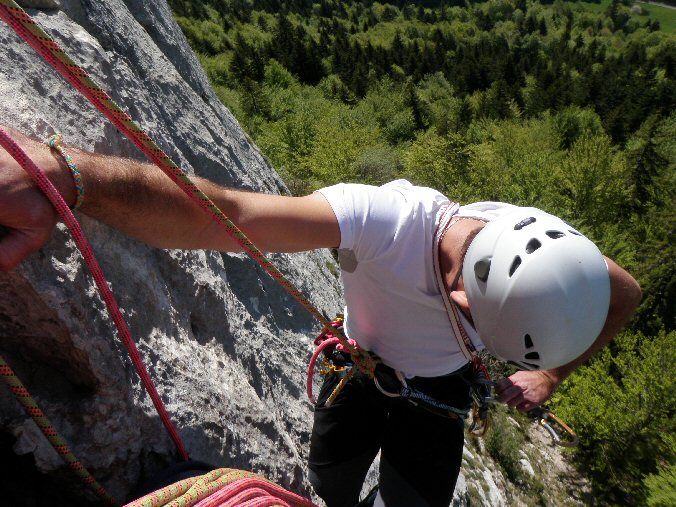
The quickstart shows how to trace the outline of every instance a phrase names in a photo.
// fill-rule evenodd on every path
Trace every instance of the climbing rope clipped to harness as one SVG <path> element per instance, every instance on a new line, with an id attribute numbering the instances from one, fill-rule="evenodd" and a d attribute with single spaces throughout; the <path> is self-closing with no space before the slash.
<path id="1" fill-rule="evenodd" d="M 310 401 L 314 404 L 313 390 L 313 375 L 318 357 L 323 351 L 322 368 L 320 372 L 324 375 L 331 373 L 340 375 L 340 381 L 328 398 L 325 405 L 330 406 L 348 381 L 355 375 L 354 365 L 358 366 L 357 371 L 374 379 L 380 361 L 377 357 L 359 348 L 357 342 L 353 340 L 348 340 L 348 344 L 353 348 L 346 347 L 339 337 L 343 330 L 343 316 L 339 315 L 330 322 L 330 327 L 325 327 L 314 342 L 317 347 L 310 360 L 308 369 L 307 394 Z"/>
<path id="2" fill-rule="evenodd" d="M 376 367 L 368 371 L 368 376 L 373 380 L 376 387 L 383 395 L 392 398 L 400 398 L 431 412 L 444 417 L 466 419 L 471 411 L 467 408 L 455 407 L 441 401 L 410 385 L 402 373 L 387 366 L 375 356 L 371 355 Z M 307 386 L 308 399 L 316 404 L 312 393 L 314 372 L 320 354 L 323 353 L 320 370 L 321 375 L 337 375 L 341 378 L 324 405 L 330 406 L 344 386 L 355 374 L 353 367 L 353 358 L 332 333 L 331 329 L 325 328 L 315 340 L 316 349 L 309 363 Z M 472 375 L 470 390 L 474 407 L 472 412 L 473 418 L 469 431 L 478 436 L 483 435 L 488 428 L 487 418 L 488 405 L 494 402 L 491 391 L 493 384 L 484 365 L 480 361 L 471 365 Z M 332 322 L 332 328 L 343 330 L 343 315 L 338 315 Z"/>

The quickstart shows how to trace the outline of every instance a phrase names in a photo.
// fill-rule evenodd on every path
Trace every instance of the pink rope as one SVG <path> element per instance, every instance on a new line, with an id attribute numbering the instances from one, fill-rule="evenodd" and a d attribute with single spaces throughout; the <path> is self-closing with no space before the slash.
<path id="1" fill-rule="evenodd" d="M 308 366 L 307 389 L 307 394 L 309 399 L 313 404 L 316 403 L 314 399 L 313 392 L 313 376 L 316 362 L 320 353 L 326 348 L 331 345 L 340 344 L 340 339 L 333 337 L 335 338 L 329 338 L 323 341 L 318 345 L 313 354 L 311 358 Z"/>
<path id="2" fill-rule="evenodd" d="M 21 166 L 30 176 L 48 199 L 71 232 L 76 243 L 83 256 L 84 260 L 92 275 L 118 331 L 120 338 L 127 349 L 133 364 L 163 423 L 181 456 L 186 461 L 189 457 L 184 445 L 176 429 L 171 421 L 164 405 L 144 365 L 134 341 L 117 303 L 87 240 L 77 220 L 62 197 L 42 170 L 38 168 L 35 164 L 10 136 L 7 132 L 0 128 L 0 144 Z"/>
<path id="3" fill-rule="evenodd" d="M 298 495 L 291 493 L 276 485 L 261 479 L 251 478 L 244 478 L 236 481 L 224 487 L 198 503 L 193 507 L 266 507 L 270 506 L 293 507 L 317 507 L 312 502 Z"/>

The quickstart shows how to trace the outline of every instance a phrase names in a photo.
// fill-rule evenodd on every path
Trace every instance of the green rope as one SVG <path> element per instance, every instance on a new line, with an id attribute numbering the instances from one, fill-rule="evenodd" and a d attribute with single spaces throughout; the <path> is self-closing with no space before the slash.
<path id="1" fill-rule="evenodd" d="M 33 420 L 44 435 L 69 468 L 99 497 L 111 505 L 118 505 L 117 501 L 107 493 L 72 452 L 65 441 L 58 433 L 38 405 L 27 389 L 9 365 L 5 361 L 0 355 L 0 375 L 26 412 Z"/>

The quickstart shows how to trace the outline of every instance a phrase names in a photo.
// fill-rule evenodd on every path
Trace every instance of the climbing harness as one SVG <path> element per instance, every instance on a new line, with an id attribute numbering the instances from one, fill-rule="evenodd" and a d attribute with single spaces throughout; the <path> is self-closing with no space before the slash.
<path id="1" fill-rule="evenodd" d="M 372 356 L 376 362 L 373 375 L 369 375 L 373 380 L 376 387 L 384 396 L 391 398 L 399 398 L 441 416 L 451 418 L 467 418 L 470 410 L 455 407 L 442 402 L 418 389 L 408 384 L 402 372 L 394 370 L 380 361 L 376 356 Z M 312 403 L 316 403 L 312 393 L 313 375 L 319 354 L 323 352 L 324 357 L 321 362 L 320 372 L 323 376 L 336 375 L 340 377 L 339 382 L 326 401 L 325 406 L 330 406 L 347 381 L 354 376 L 352 357 L 345 350 L 333 335 L 330 330 L 324 329 L 314 342 L 317 347 L 310 361 L 308 372 L 308 397 Z M 343 324 L 343 316 L 339 314 L 332 322 L 333 326 L 342 330 Z"/>
<path id="2" fill-rule="evenodd" d="M 469 409 L 461 409 L 442 402 L 409 385 L 404 376 L 400 371 L 396 371 L 382 364 L 377 367 L 374 382 L 378 390 L 387 397 L 404 399 L 417 406 L 441 416 L 454 419 L 466 419 L 469 413 Z"/>
<path id="3" fill-rule="evenodd" d="M 575 447 L 579 444 L 579 439 L 576 433 L 560 418 L 546 408 L 538 407 L 529 411 L 528 414 L 538 419 L 538 423 L 545 428 L 552 438 L 555 444 L 562 447 Z"/>

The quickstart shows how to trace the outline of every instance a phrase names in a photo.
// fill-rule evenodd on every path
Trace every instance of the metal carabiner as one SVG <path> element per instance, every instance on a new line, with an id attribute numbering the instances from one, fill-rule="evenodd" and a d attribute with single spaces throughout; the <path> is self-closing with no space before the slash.
<path id="1" fill-rule="evenodd" d="M 563 447 L 573 447 L 577 446 L 579 442 L 579 438 L 575 432 L 562 420 L 549 410 L 538 407 L 528 412 L 537 418 L 540 425 L 544 427 L 548 432 L 556 445 Z"/>
<path id="2" fill-rule="evenodd" d="M 397 393 L 388 391 L 383 388 L 378 380 L 377 374 L 373 379 L 376 386 L 379 391 L 386 396 L 393 398 L 401 397 L 403 391 L 408 390 L 408 386 L 404 377 L 401 371 L 395 370 L 394 372 L 402 387 Z"/>

